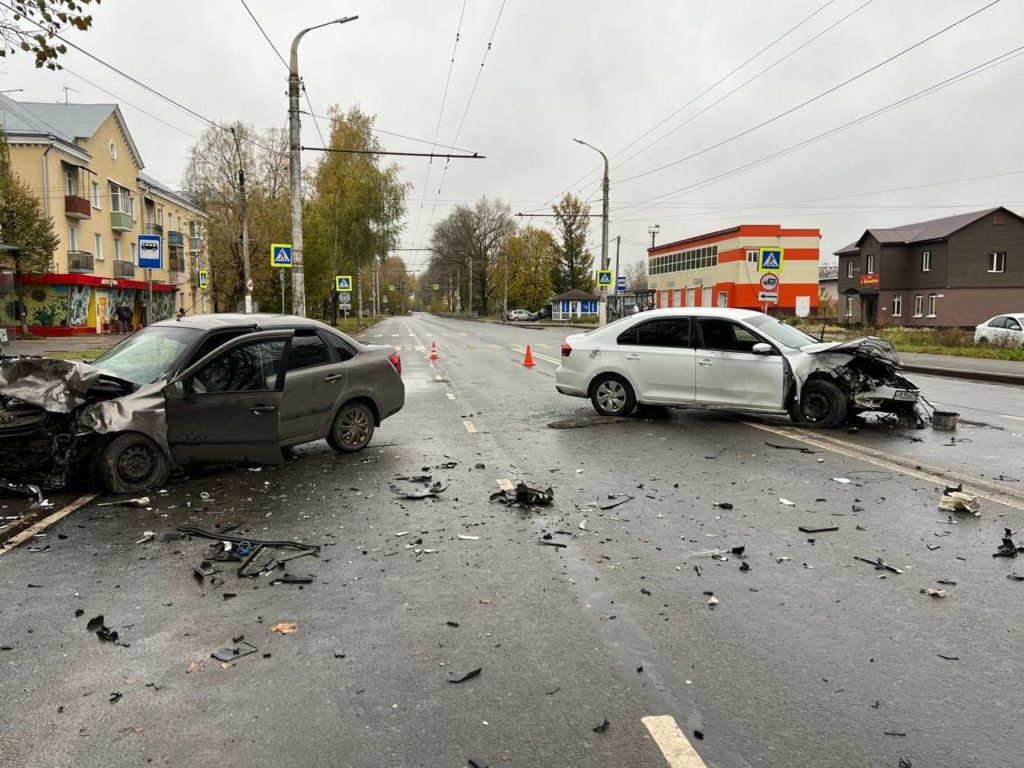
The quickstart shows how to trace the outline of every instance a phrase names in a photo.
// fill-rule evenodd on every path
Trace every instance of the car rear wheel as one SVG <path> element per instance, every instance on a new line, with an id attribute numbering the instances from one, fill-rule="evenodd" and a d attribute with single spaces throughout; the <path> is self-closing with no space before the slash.
<path id="1" fill-rule="evenodd" d="M 791 414 L 793 420 L 805 425 L 822 428 L 832 428 L 842 423 L 846 417 L 849 405 L 846 396 L 839 387 L 830 381 L 816 379 L 807 382 L 803 387 L 799 403 L 794 404 Z"/>
<path id="2" fill-rule="evenodd" d="M 985 346 L 989 345 L 990 342 L 988 338 L 984 336 L 982 336 L 977 342 L 979 346 Z"/>
<path id="3" fill-rule="evenodd" d="M 363 449 L 370 441 L 374 433 L 375 421 L 373 413 L 367 404 L 358 401 L 345 404 L 336 415 L 327 439 L 332 448 L 340 452 L 355 452 Z"/>
<path id="4" fill-rule="evenodd" d="M 626 416 L 635 408 L 636 398 L 631 386 L 623 378 L 616 376 L 604 376 L 595 382 L 591 390 L 591 398 L 593 406 L 598 413 L 605 416 Z"/>
<path id="5" fill-rule="evenodd" d="M 154 488 L 166 482 L 170 472 L 170 462 L 158 445 L 151 438 L 139 433 L 124 433 L 117 436 L 106 445 L 98 459 L 98 476 L 103 486 L 112 493 L 136 493 Z"/>

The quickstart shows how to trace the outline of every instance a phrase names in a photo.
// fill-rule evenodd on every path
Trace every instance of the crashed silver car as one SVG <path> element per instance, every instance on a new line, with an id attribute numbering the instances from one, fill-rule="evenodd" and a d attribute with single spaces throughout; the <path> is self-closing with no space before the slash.
<path id="1" fill-rule="evenodd" d="M 363 344 L 319 321 L 284 315 L 214 314 L 158 322 L 125 339 L 90 364 L 37 357 L 0 357 L 0 477 L 33 477 L 50 487 L 61 487 L 83 476 L 117 493 L 137 492 L 164 484 L 173 469 L 197 462 L 281 463 L 283 448 L 323 439 L 340 452 L 358 451 L 370 443 L 375 427 L 405 405 L 400 356 L 393 347 Z"/>
<path id="2" fill-rule="evenodd" d="M 637 405 L 719 408 L 758 413 L 789 414 L 795 421 L 812 426 L 834 427 L 861 412 L 876 411 L 908 416 L 920 423 L 918 387 L 902 375 L 898 356 L 889 341 L 868 337 L 840 343 L 825 343 L 764 313 L 746 310 L 717 308 L 671 308 L 649 311 L 623 318 L 596 330 L 567 337 L 561 351 L 561 364 L 555 375 L 556 387 L 563 395 L 590 398 L 597 412 L 614 417 L 628 414 Z"/>

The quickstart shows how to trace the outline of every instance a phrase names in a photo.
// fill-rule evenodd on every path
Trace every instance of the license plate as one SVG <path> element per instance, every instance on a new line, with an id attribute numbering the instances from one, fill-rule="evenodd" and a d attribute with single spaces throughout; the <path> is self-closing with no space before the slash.
<path id="1" fill-rule="evenodd" d="M 8 342 L 8 337 L 6 328 L 0 327 L 0 343 L 4 343 Z"/>
<path id="2" fill-rule="evenodd" d="M 896 391 L 894 394 L 894 400 L 901 401 L 918 401 L 918 393 L 911 391 Z"/>

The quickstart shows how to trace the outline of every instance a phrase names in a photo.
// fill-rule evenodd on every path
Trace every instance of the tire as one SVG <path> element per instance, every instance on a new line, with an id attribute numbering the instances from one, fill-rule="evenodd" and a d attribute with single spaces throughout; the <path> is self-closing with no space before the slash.
<path id="1" fill-rule="evenodd" d="M 977 344 L 980 346 L 988 346 L 990 342 L 988 338 L 983 336 L 978 340 Z"/>
<path id="2" fill-rule="evenodd" d="M 168 458 L 155 442 L 143 434 L 130 432 L 118 435 L 103 448 L 98 458 L 97 473 L 99 480 L 106 489 L 113 493 L 136 493 L 152 489 L 164 484 L 170 473 L 170 463 Z"/>
<path id="3" fill-rule="evenodd" d="M 632 412 L 636 405 L 635 393 L 629 383 L 619 376 L 611 375 L 606 375 L 596 379 L 591 388 L 591 398 L 593 406 L 598 413 L 604 416 L 625 416 Z"/>
<path id="4" fill-rule="evenodd" d="M 804 384 L 799 403 L 794 404 L 790 414 L 793 420 L 803 425 L 820 428 L 833 428 L 840 425 L 846 418 L 849 406 L 847 397 L 838 386 L 828 380 L 814 379 Z"/>
<path id="5" fill-rule="evenodd" d="M 336 415 L 327 438 L 329 445 L 337 451 L 345 453 L 355 452 L 364 449 L 372 438 L 375 426 L 375 418 L 372 410 L 366 403 L 359 401 L 344 404 L 339 410 Z"/>

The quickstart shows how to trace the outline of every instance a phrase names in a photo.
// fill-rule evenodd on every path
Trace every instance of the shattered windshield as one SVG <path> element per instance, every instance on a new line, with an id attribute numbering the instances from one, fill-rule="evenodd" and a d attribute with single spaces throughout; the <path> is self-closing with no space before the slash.
<path id="1" fill-rule="evenodd" d="M 151 326 L 129 337 L 96 359 L 93 365 L 113 375 L 140 385 L 152 383 L 173 369 L 176 363 L 202 332 L 191 328 L 172 326 Z"/>
<path id="2" fill-rule="evenodd" d="M 787 325 L 768 315 L 764 315 L 745 320 L 747 323 L 772 340 L 790 348 L 798 349 L 810 344 L 820 343 L 818 339 L 792 326 Z"/>

